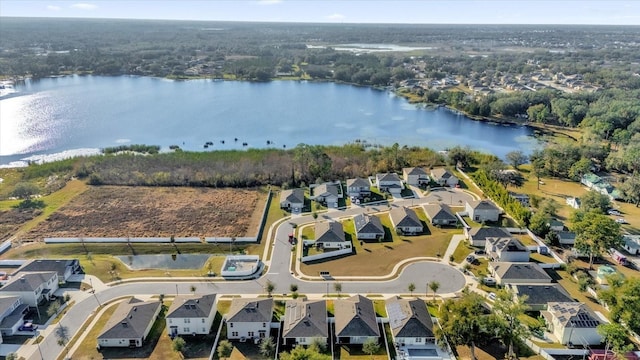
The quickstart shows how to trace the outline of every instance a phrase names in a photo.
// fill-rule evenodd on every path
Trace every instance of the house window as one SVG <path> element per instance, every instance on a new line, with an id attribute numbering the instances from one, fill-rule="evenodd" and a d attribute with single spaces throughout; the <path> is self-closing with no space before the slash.
<path id="1" fill-rule="evenodd" d="M 238 332 L 232 332 L 232 337 L 237 337 L 238 336 Z"/>
<path id="2" fill-rule="evenodd" d="M 229 323 L 229 327 L 233 328 L 233 323 Z"/>
<path id="3" fill-rule="evenodd" d="M 190 319 L 189 318 L 185 318 L 184 321 L 184 323 L 188 324 L 189 322 L 190 324 Z"/>
<path id="4" fill-rule="evenodd" d="M 184 327 L 183 330 L 183 332 L 187 333 L 191 331 L 190 330 L 189 327 Z"/>
<path id="5" fill-rule="evenodd" d="M 172 324 L 172 319 L 169 319 L 169 324 Z"/>
<path id="6" fill-rule="evenodd" d="M 205 319 L 203 318 L 201 319 L 202 323 L 205 323 Z"/>
<path id="7" fill-rule="evenodd" d="M 253 337 L 254 336 L 254 332 L 253 331 L 249 331 L 248 333 L 248 337 Z"/>
<path id="8" fill-rule="evenodd" d="M 263 328 L 267 327 L 266 326 L 266 323 L 263 323 Z"/>
<path id="9" fill-rule="evenodd" d="M 422 338 L 416 338 L 415 341 L 417 343 L 421 343 L 422 342 Z"/>

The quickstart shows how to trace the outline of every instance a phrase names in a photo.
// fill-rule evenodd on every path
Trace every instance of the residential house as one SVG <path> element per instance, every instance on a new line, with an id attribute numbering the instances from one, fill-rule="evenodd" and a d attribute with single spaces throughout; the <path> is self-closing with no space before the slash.
<path id="1" fill-rule="evenodd" d="M 551 231 L 554 231 L 559 232 L 564 230 L 564 224 L 563 222 L 556 219 L 551 219 L 547 224 L 547 225 Z"/>
<path id="2" fill-rule="evenodd" d="M 490 262 L 488 266 L 488 270 L 492 276 L 496 279 L 497 284 L 501 285 L 510 284 L 521 284 L 544 283 L 551 283 L 552 279 L 537 263 L 523 263 L 501 262 Z"/>
<path id="3" fill-rule="evenodd" d="M 566 200 L 566 204 L 575 209 L 579 209 L 581 204 L 580 199 L 576 197 L 568 197 Z"/>
<path id="4" fill-rule="evenodd" d="M 209 334 L 211 329 L 216 312 L 216 294 L 207 294 L 205 295 L 180 295 L 175 297 L 171 306 L 169 309 L 165 318 L 166 322 L 166 327 L 171 338 L 181 335 Z"/>
<path id="5" fill-rule="evenodd" d="M 407 185 L 413 185 L 417 186 L 428 185 L 430 181 L 430 179 L 427 173 L 423 168 L 419 167 L 414 167 L 410 168 L 403 168 L 403 179 Z"/>
<path id="6" fill-rule="evenodd" d="M 129 301 L 121 303 L 104 326 L 102 331 L 97 339 L 99 347 L 142 347 L 144 342 L 161 310 L 162 305 L 160 301 L 145 301 L 132 297 Z"/>
<path id="7" fill-rule="evenodd" d="M 20 296 L 2 296 L 0 299 L 0 333 L 3 337 L 15 335 L 24 323 L 24 317 L 29 310 L 29 306 L 25 304 Z"/>
<path id="8" fill-rule="evenodd" d="M 36 272 L 32 273 L 22 272 L 11 278 L 0 290 L 0 296 L 20 296 L 25 304 L 32 307 L 35 307 L 42 302 L 50 299 L 50 296 L 59 288 L 58 272 Z"/>
<path id="9" fill-rule="evenodd" d="M 280 207 L 287 210 L 294 212 L 300 212 L 304 209 L 305 201 L 304 189 L 297 188 L 293 189 L 282 190 L 280 196 Z"/>
<path id="10" fill-rule="evenodd" d="M 435 343 L 435 337 L 433 329 L 434 325 L 431 317 L 423 300 L 415 299 L 403 299 L 399 297 L 394 297 L 386 301 L 386 307 L 393 339 L 394 343 L 400 347 L 421 346 Z"/>
<path id="11" fill-rule="evenodd" d="M 14 276 L 19 273 L 28 272 L 51 272 L 53 271 L 58 273 L 58 280 L 60 283 L 64 283 L 73 275 L 83 273 L 78 259 L 37 259 L 28 261 L 14 272 Z"/>
<path id="12" fill-rule="evenodd" d="M 506 288 L 511 290 L 514 294 L 514 300 L 518 298 L 524 299 L 523 303 L 528 306 L 530 311 L 539 311 L 547 309 L 547 304 L 551 302 L 572 302 L 574 300 L 566 290 L 560 284 L 507 284 Z"/>
<path id="13" fill-rule="evenodd" d="M 581 183 L 587 187 L 592 190 L 608 196 L 613 200 L 617 200 L 622 198 L 621 192 L 613 187 L 609 182 L 595 174 L 591 173 L 586 173 L 581 178 Z"/>
<path id="14" fill-rule="evenodd" d="M 525 194 L 516 193 L 512 192 L 509 192 L 509 196 L 514 199 L 521 203 L 522 206 L 525 207 L 529 207 L 529 196 Z"/>
<path id="15" fill-rule="evenodd" d="M 227 332 L 227 337 L 229 340 L 252 339 L 260 339 L 268 337 L 272 318 L 273 308 L 273 298 L 233 298 L 230 309 L 226 316 Z"/>
<path id="16" fill-rule="evenodd" d="M 530 253 L 526 246 L 523 245 L 518 239 L 512 238 L 488 238 L 485 246 L 485 250 L 491 260 L 498 262 L 529 262 Z"/>
<path id="17" fill-rule="evenodd" d="M 571 344 L 579 346 L 597 345 L 601 343 L 602 339 L 601 335 L 597 332 L 597 327 L 601 322 L 591 309 L 583 303 L 577 302 L 553 302 L 548 304 L 547 311 L 540 312 L 546 321 L 548 329 L 559 341 L 562 344 Z"/>
<path id="18" fill-rule="evenodd" d="M 476 222 L 498 222 L 500 214 L 500 210 L 492 201 L 488 200 L 475 200 L 466 203 L 465 210 L 468 214 L 469 218 Z"/>
<path id="19" fill-rule="evenodd" d="M 458 219 L 448 205 L 440 203 L 435 204 L 431 204 L 423 205 L 427 216 L 430 220 L 432 225 L 457 225 Z"/>
<path id="20" fill-rule="evenodd" d="M 338 184 L 330 183 L 325 183 L 318 185 L 313 188 L 313 195 L 312 199 L 318 202 L 323 203 L 329 208 L 337 208 L 339 199 L 342 198 L 342 194 Z"/>
<path id="21" fill-rule="evenodd" d="M 422 233 L 424 229 L 421 221 L 414 210 L 409 208 L 403 207 L 394 207 L 389 213 L 390 218 L 395 230 L 400 231 L 405 235 L 414 235 Z"/>
<path id="22" fill-rule="evenodd" d="M 574 245 L 575 243 L 576 234 L 574 232 L 568 231 L 557 231 L 556 233 L 558 237 L 559 243 L 562 245 Z"/>
<path id="23" fill-rule="evenodd" d="M 380 219 L 376 215 L 359 214 L 354 217 L 354 222 L 357 239 L 368 240 L 374 240 L 383 239 L 385 235 L 385 231 Z"/>
<path id="24" fill-rule="evenodd" d="M 336 343 L 343 344 L 362 344 L 371 339 L 379 340 L 380 332 L 373 304 L 371 300 L 361 295 L 356 295 L 346 299 L 342 299 L 334 300 L 335 329 Z"/>
<path id="25" fill-rule="evenodd" d="M 371 184 L 368 179 L 358 178 L 350 179 L 346 180 L 347 193 L 349 197 L 362 199 L 362 198 L 370 196 L 371 192 Z"/>
<path id="26" fill-rule="evenodd" d="M 285 344 L 293 346 L 298 344 L 305 345 L 309 345 L 315 342 L 326 344 L 328 340 L 328 324 L 326 300 L 302 300 L 301 299 L 288 301 L 285 306 L 285 310 L 282 328 L 282 334 Z"/>
<path id="27" fill-rule="evenodd" d="M 623 238 L 623 247 L 629 254 L 634 255 L 638 255 L 640 252 L 640 235 L 624 235 Z"/>
<path id="28" fill-rule="evenodd" d="M 393 194 L 400 194 L 405 186 L 399 176 L 395 173 L 380 173 L 376 175 L 376 186 L 380 192 L 387 192 Z"/>
<path id="29" fill-rule="evenodd" d="M 315 244 L 317 247 L 342 249 L 351 246 L 350 242 L 347 242 L 345 236 L 342 223 L 338 222 L 323 222 L 315 224 Z"/>
<path id="30" fill-rule="evenodd" d="M 431 176 L 435 182 L 442 186 L 455 186 L 459 183 L 459 179 L 448 170 L 444 168 L 436 168 L 431 170 Z"/>
<path id="31" fill-rule="evenodd" d="M 504 228 L 482 227 L 478 228 L 472 228 L 467 231 L 467 237 L 469 241 L 472 246 L 482 247 L 486 247 L 486 242 L 488 238 L 500 238 L 511 237 L 511 234 Z"/>

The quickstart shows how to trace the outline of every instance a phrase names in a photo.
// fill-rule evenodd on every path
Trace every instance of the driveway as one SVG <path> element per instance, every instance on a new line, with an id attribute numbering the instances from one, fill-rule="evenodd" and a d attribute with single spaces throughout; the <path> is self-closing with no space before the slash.
<path id="1" fill-rule="evenodd" d="M 426 195 L 422 199 L 430 203 L 443 203 L 452 206 L 465 206 L 466 202 L 470 201 L 475 200 L 473 196 L 464 191 L 460 189 L 450 188 L 439 188 L 431 191 Z"/>

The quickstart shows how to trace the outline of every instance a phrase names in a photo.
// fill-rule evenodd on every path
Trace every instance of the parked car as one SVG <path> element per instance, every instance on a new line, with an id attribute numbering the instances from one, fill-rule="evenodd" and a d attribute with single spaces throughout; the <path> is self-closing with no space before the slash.
<path id="1" fill-rule="evenodd" d="M 496 279 L 492 277 L 484 277 L 482 281 L 484 285 L 493 286 L 497 284 Z"/>
<path id="2" fill-rule="evenodd" d="M 20 326 L 18 330 L 21 331 L 34 331 L 38 329 L 38 325 L 34 324 L 33 324 L 32 320 L 25 320 L 23 324 L 23 325 Z"/>
<path id="3" fill-rule="evenodd" d="M 467 255 L 466 261 L 471 264 L 474 264 L 476 260 L 475 256 L 473 255 L 469 255 L 468 257 Z"/>
<path id="4" fill-rule="evenodd" d="M 609 209 L 607 212 L 607 214 L 612 215 L 620 216 L 622 214 L 617 210 L 613 209 Z"/>
<path id="5" fill-rule="evenodd" d="M 495 301 L 496 297 L 496 294 L 492 292 L 490 292 L 487 297 L 491 300 L 494 301 Z"/>
<path id="6" fill-rule="evenodd" d="M 480 255 L 485 254 L 485 250 L 483 249 L 478 249 L 474 251 L 475 256 L 476 255 Z"/>
<path id="7" fill-rule="evenodd" d="M 614 221 L 620 224 L 628 224 L 628 222 L 623 218 L 619 218 Z"/>

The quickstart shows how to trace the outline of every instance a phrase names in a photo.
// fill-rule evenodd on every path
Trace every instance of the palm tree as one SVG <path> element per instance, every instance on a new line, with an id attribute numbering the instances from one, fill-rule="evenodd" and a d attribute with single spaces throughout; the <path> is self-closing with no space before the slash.
<path id="1" fill-rule="evenodd" d="M 274 283 L 269 280 L 266 282 L 265 289 L 268 293 L 268 297 L 270 297 L 272 296 L 272 292 L 275 290 L 276 286 Z"/>
<path id="2" fill-rule="evenodd" d="M 340 293 L 342 290 L 342 284 L 338 282 L 337 282 L 333 284 L 334 289 L 338 295 L 338 299 L 340 297 Z"/>
<path id="3" fill-rule="evenodd" d="M 413 293 L 416 287 L 414 283 L 409 283 L 408 288 L 409 292 L 410 290 L 411 296 L 413 296 Z"/>
<path id="4" fill-rule="evenodd" d="M 433 291 L 434 295 L 434 301 L 435 303 L 436 295 L 436 294 L 440 286 L 440 283 L 437 281 L 433 281 L 429 283 L 429 288 Z"/>

